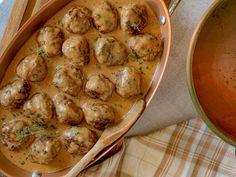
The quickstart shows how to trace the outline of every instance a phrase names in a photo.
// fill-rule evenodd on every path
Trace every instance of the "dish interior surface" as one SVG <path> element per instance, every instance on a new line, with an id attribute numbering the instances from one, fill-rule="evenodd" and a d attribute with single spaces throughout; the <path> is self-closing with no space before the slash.
<path id="1" fill-rule="evenodd" d="M 236 25 L 235 21 L 236 17 L 236 1 L 230 0 L 222 4 L 214 11 L 205 24 L 199 36 L 193 57 L 193 61 L 192 65 L 193 69 L 192 73 L 195 90 L 203 112 L 205 113 L 208 118 L 215 126 L 218 131 L 222 132 L 233 141 L 236 141 Z"/>
<path id="2" fill-rule="evenodd" d="M 0 147 L 2 154 L 10 161 L 17 166 L 27 171 L 31 172 L 36 170 L 45 173 L 50 173 L 59 171 L 72 166 L 82 158 L 82 156 L 68 154 L 63 146 L 58 156 L 51 162 L 47 165 L 41 165 L 28 161 L 27 148 L 23 148 L 18 152 L 8 150 L 5 146 L 1 144 Z M 121 118 L 129 111 L 136 99 L 144 97 L 148 92 L 151 86 L 154 74 L 158 68 L 159 58 L 157 58 L 153 61 L 143 62 L 138 61 L 129 56 L 129 62 L 124 66 L 133 66 L 142 73 L 142 91 L 139 96 L 126 99 L 121 97 L 115 93 L 113 94 L 112 98 L 108 100 L 108 104 L 114 108 L 117 116 L 115 117 Z M 116 66 L 108 67 L 98 64 L 93 54 L 93 46 L 94 40 L 101 34 L 93 27 L 84 35 L 88 40 L 91 49 L 90 52 L 90 61 L 89 65 L 82 67 L 85 79 L 91 75 L 101 73 L 107 76 L 110 80 L 114 82 L 114 73 L 122 66 Z M 45 92 L 52 98 L 59 92 L 52 84 L 53 75 L 58 65 L 63 65 L 67 63 L 67 59 L 63 56 L 58 56 L 51 58 L 45 58 L 48 66 L 48 74 L 45 80 L 39 82 L 31 83 L 32 88 L 30 96 L 38 92 Z M 1 87 L 10 81 L 14 80 L 17 77 L 15 73 L 16 67 L 20 60 L 30 54 L 35 53 L 38 47 L 36 39 L 37 30 L 24 45 L 19 50 L 10 64 L 1 82 Z M 71 35 L 61 27 L 60 21 L 64 15 L 71 7 L 79 5 L 80 6 L 84 6 L 92 10 L 98 2 L 97 0 L 74 0 L 62 9 L 54 16 L 46 22 L 45 26 L 56 26 L 62 29 L 66 38 Z M 148 5 L 146 4 L 148 15 L 148 24 L 143 31 L 151 33 L 156 36 L 160 36 L 160 26 L 156 16 Z M 4 121 L 14 119 L 21 116 L 20 109 L 13 112 L 8 111 L 2 107 L 0 107 L 0 113 L 1 117 L 0 122 L 0 127 Z M 127 40 L 130 36 L 124 32 L 119 27 L 114 31 L 104 35 L 112 36 L 124 43 L 128 50 Z M 87 100 L 93 100 L 87 96 L 82 92 L 77 99 L 71 97 L 76 104 L 80 106 L 84 104 Z M 121 6 L 127 4 L 127 0 L 121 0 L 117 1 L 109 1 L 120 11 Z M 52 124 L 55 124 L 59 132 L 62 133 L 68 125 L 58 124 L 54 118 Z M 102 132 L 94 129 L 83 122 L 82 124 L 96 131 L 98 135 Z M 134 0 L 131 2 L 144 3 L 142 0 Z M 162 67 L 166 64 L 162 64 Z"/>

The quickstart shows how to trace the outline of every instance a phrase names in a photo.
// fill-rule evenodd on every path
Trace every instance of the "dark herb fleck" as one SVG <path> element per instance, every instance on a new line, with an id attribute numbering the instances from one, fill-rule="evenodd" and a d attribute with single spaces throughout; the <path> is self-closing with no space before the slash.
<path id="1" fill-rule="evenodd" d="M 47 55 L 43 49 L 41 48 L 37 48 L 37 52 L 36 50 L 37 55 L 41 56 L 42 57 L 47 57 Z"/>
<path id="2" fill-rule="evenodd" d="M 97 108 L 96 107 L 92 107 L 92 109 L 95 113 L 97 110 Z"/>
<path id="3" fill-rule="evenodd" d="M 130 55 L 133 60 L 137 60 L 138 58 L 136 54 L 132 52 Z"/>
<path id="4" fill-rule="evenodd" d="M 53 129 L 57 129 L 56 125 L 52 124 L 49 126 L 49 127 Z"/>
<path id="5" fill-rule="evenodd" d="M 134 30 L 139 30 L 139 23 L 137 22 L 131 22 L 130 25 L 131 29 Z"/>
<path id="6" fill-rule="evenodd" d="M 62 71 L 63 68 L 60 66 L 58 66 L 55 68 L 56 72 Z"/>
<path id="7" fill-rule="evenodd" d="M 139 70 L 141 74 L 144 74 L 143 68 L 141 67 L 139 67 Z"/>

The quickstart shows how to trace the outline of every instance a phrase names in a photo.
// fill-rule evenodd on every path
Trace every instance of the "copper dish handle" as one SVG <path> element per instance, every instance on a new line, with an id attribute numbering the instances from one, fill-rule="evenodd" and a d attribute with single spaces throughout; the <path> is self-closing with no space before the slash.
<path id="1" fill-rule="evenodd" d="M 172 0 L 169 5 L 168 8 L 170 16 L 172 16 L 172 15 L 176 9 L 181 0 Z"/>

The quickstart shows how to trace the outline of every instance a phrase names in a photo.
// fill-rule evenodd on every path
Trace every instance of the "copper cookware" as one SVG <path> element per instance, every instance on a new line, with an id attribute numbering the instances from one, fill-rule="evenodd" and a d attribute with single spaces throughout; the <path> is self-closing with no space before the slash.
<path id="1" fill-rule="evenodd" d="M 14 55 L 33 33 L 38 29 L 50 18 L 57 12 L 72 0 L 51 0 L 46 4 L 32 17 L 25 23 L 14 37 L 10 43 L 7 47 L 0 59 L 0 64 L 1 68 L 0 73 L 0 80 L 3 76 Z M 162 57 L 153 77 L 151 86 L 145 98 L 146 106 L 149 104 L 157 89 L 159 85 L 163 75 L 167 62 L 169 55 L 171 43 L 171 28 L 170 15 L 174 10 L 180 0 L 173 0 L 170 9 L 170 13 L 169 13 L 163 0 L 146 0 L 157 16 L 160 21 L 160 29 L 163 40 L 164 48 Z M 32 174 L 14 165 L 8 160 L 0 152 L 0 171 L 8 176 L 21 176 L 28 177 L 32 175 Z M 124 132 L 121 136 L 117 137 L 113 144 L 102 151 L 100 155 L 98 154 L 94 160 L 88 165 L 90 165 L 97 161 L 106 157 L 108 153 L 114 152 L 121 144 L 122 139 L 126 132 Z M 48 174 L 43 174 L 43 176 L 48 177 L 56 177 L 65 175 L 67 173 L 68 169 L 62 171 L 54 173 Z M 135 122 L 128 128 L 130 129 Z"/>
<path id="2" fill-rule="evenodd" d="M 201 117 L 212 131 L 226 142 L 236 147 L 236 25 L 235 21 L 236 17 L 236 0 L 216 0 L 203 16 L 196 29 L 193 35 L 188 56 L 187 71 L 189 90 L 194 104 Z"/>

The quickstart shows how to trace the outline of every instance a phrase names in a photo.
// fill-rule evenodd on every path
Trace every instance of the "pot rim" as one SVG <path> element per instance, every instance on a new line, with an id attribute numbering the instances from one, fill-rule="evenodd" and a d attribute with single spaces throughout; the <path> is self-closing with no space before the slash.
<path id="1" fill-rule="evenodd" d="M 207 10 L 202 17 L 199 22 L 193 34 L 190 44 L 190 46 L 187 57 L 187 63 L 186 67 L 187 75 L 187 80 L 188 88 L 193 104 L 201 118 L 207 125 L 211 131 L 213 131 L 216 135 L 229 144 L 235 147 L 236 147 L 236 141 L 227 136 L 218 128 L 212 123 L 204 111 L 198 99 L 194 85 L 193 78 L 192 68 L 193 62 L 193 57 L 195 50 L 196 45 L 200 34 L 208 19 L 211 15 L 225 0 L 216 0 Z"/>

